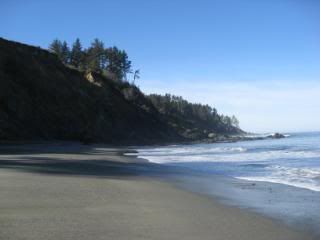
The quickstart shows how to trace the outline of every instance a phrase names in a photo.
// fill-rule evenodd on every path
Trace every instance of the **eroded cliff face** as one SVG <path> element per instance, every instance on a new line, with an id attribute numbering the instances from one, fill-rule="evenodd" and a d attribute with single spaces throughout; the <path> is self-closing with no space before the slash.
<path id="1" fill-rule="evenodd" d="M 148 99 L 137 89 L 129 85 L 113 81 L 95 73 L 86 73 L 77 71 L 63 65 L 54 54 L 42 49 L 18 43 L 0 39 L 0 140 L 73 140 L 128 144 L 133 143 L 149 143 L 177 141 L 184 139 L 177 132 L 164 121 Z"/>
<path id="2" fill-rule="evenodd" d="M 6 40 L 0 38 L 0 141 L 53 140 L 68 140 L 88 142 L 101 142 L 115 144 L 146 144 L 204 140 L 215 141 L 225 140 L 229 135 L 244 133 L 241 129 L 234 127 L 219 126 L 207 121 L 202 121 L 195 119 L 187 119 L 178 113 L 172 114 L 164 114 L 155 107 L 150 98 L 146 97 L 137 87 L 126 82 L 117 81 L 94 72 L 82 72 L 62 64 L 54 54 L 39 48 Z"/>

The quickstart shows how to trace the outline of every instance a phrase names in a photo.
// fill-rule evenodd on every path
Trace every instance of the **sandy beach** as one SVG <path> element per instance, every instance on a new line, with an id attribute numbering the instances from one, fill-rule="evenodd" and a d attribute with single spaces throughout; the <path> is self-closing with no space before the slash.
<path id="1" fill-rule="evenodd" d="M 236 208 L 226 206 L 214 199 L 177 188 L 169 182 L 162 181 L 154 176 L 167 169 L 121 154 L 126 150 L 121 148 L 106 148 L 99 146 L 92 147 L 75 144 L 40 145 L 30 146 L 1 146 L 0 151 L 0 240 L 33 240 L 74 239 L 78 240 L 87 239 L 156 239 L 178 239 L 251 240 L 280 240 L 302 240 L 313 239 L 307 233 L 303 233 L 290 228 L 280 223 L 253 213 Z"/>

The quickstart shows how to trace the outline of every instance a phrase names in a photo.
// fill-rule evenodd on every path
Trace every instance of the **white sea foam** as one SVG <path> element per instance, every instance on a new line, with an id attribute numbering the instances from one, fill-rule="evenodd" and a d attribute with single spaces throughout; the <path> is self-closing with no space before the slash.
<path id="1" fill-rule="evenodd" d="M 274 150 L 259 152 L 248 152 L 247 148 L 241 147 L 223 147 L 225 148 L 217 147 L 208 149 L 199 147 L 200 148 L 184 147 L 178 148 L 167 148 L 145 149 L 140 149 L 136 155 L 141 158 L 143 158 L 155 163 L 186 162 L 252 162 L 252 161 L 256 162 L 267 161 L 271 159 L 292 159 L 315 158 L 320 158 L 320 151 L 298 151 L 278 150 Z"/>
<path id="2" fill-rule="evenodd" d="M 320 191 L 320 168 L 298 168 L 278 166 L 271 166 L 266 168 L 271 173 L 266 176 L 237 177 L 241 179 L 253 181 L 260 181 L 277 183 L 284 184 L 301 188 L 304 188 L 315 191 Z"/>
<path id="3" fill-rule="evenodd" d="M 260 134 L 248 134 L 243 136 L 246 138 L 270 138 L 270 136 L 274 136 L 277 134 L 275 133 L 262 133 Z M 281 134 L 286 138 L 287 138 L 292 136 L 289 134 Z"/>
<path id="4" fill-rule="evenodd" d="M 175 145 L 166 147 L 150 148 L 142 148 L 137 150 L 137 153 L 129 155 L 135 155 L 153 162 L 163 164 L 171 163 L 176 164 L 181 164 L 193 162 L 198 164 L 188 164 L 189 167 L 209 173 L 211 172 L 241 178 L 241 179 L 279 183 L 312 190 L 316 191 L 320 191 L 320 156 L 319 139 L 318 135 L 311 135 L 294 136 L 282 141 L 252 141 L 236 143 L 214 144 L 182 145 Z M 209 162 L 213 164 L 206 164 Z"/>
<path id="5" fill-rule="evenodd" d="M 138 150 L 138 152 L 146 155 L 150 154 L 151 155 L 159 155 L 159 156 L 163 155 L 167 156 L 168 155 L 180 155 L 178 154 L 188 155 L 192 154 L 193 155 L 203 154 L 216 153 L 226 153 L 239 152 L 243 152 L 247 151 L 247 149 L 243 147 L 210 147 L 212 148 L 204 147 L 200 147 L 189 146 L 183 147 L 177 146 L 179 147 L 166 147 L 160 148 L 146 149 L 142 149 Z"/>
<path id="6" fill-rule="evenodd" d="M 277 134 L 275 133 L 262 133 L 260 134 L 248 134 L 244 136 L 247 138 L 267 138 L 271 136 L 275 136 Z M 291 136 L 290 134 L 283 134 L 284 137 L 287 138 Z"/>

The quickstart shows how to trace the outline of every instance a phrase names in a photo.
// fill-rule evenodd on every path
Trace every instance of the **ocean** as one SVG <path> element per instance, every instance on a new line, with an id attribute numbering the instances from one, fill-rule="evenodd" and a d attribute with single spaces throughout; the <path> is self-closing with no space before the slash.
<path id="1" fill-rule="evenodd" d="M 183 145 L 175 145 L 160 147 L 148 147 L 138 148 L 138 157 L 143 158 L 155 163 L 185 169 L 191 175 L 178 176 L 180 185 L 192 191 L 199 192 L 213 196 L 228 204 L 261 213 L 273 218 L 281 220 L 302 230 L 312 231 L 320 235 L 320 132 L 308 132 L 306 133 L 286 133 L 286 138 L 243 141 L 228 143 L 197 144 Z"/>

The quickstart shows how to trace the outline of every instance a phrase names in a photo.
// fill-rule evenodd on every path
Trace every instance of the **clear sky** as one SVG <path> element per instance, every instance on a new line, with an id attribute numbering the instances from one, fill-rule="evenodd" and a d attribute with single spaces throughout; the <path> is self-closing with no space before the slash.
<path id="1" fill-rule="evenodd" d="M 150 0 L 78 1 L 57 0 L 53 1 L 37 0 L 0 0 L 0 36 L 5 38 L 46 48 L 55 37 L 70 43 L 79 36 L 84 46 L 88 46 L 93 38 L 98 37 L 108 45 L 115 45 L 126 50 L 134 64 L 134 68 L 141 70 L 141 78 L 137 83 L 143 91 L 161 93 L 168 92 L 182 96 L 188 100 L 195 102 L 207 103 L 217 108 L 220 113 L 234 114 L 239 118 L 241 126 L 248 131 L 293 131 L 320 130 L 320 0 L 163 0 L 154 1 Z"/>

